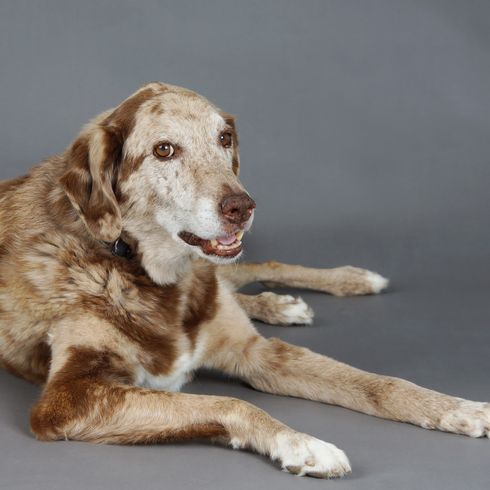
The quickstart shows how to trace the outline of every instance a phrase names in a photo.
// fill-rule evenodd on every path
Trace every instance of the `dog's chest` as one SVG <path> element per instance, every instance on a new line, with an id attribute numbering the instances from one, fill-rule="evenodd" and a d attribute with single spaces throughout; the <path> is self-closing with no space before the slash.
<path id="1" fill-rule="evenodd" d="M 142 366 L 139 367 L 136 374 L 135 384 L 139 386 L 166 391 L 179 391 L 183 385 L 191 379 L 193 371 L 198 368 L 200 363 L 204 344 L 200 342 L 193 351 L 181 353 L 172 366 L 171 370 L 167 373 L 163 375 L 154 375 L 149 372 Z"/>

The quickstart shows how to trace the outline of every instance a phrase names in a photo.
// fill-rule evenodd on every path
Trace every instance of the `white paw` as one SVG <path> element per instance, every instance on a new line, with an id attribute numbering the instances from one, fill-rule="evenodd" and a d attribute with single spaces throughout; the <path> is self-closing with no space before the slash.
<path id="1" fill-rule="evenodd" d="M 313 311 L 309 305 L 305 303 L 301 297 L 295 297 L 288 295 L 279 296 L 280 299 L 279 303 L 282 308 L 282 314 L 284 318 L 284 323 L 291 324 L 311 324 L 313 320 L 314 315 Z"/>
<path id="2" fill-rule="evenodd" d="M 490 437 L 490 403 L 476 402 L 465 400 L 461 400 L 459 408 L 449 411 L 441 417 L 438 428 L 444 431 L 457 433 L 467 435 L 471 437 Z"/>
<path id="3" fill-rule="evenodd" d="M 314 314 L 313 310 L 305 303 L 301 297 L 294 297 L 290 295 L 280 295 L 269 292 L 261 293 L 262 298 L 266 301 L 268 318 L 267 319 L 268 323 L 283 325 L 293 325 L 291 324 L 302 325 L 311 324 L 313 320 Z"/>
<path id="4" fill-rule="evenodd" d="M 379 274 L 368 270 L 366 270 L 366 278 L 367 282 L 371 285 L 372 293 L 374 294 L 378 294 L 388 286 L 389 280 L 385 278 Z"/>
<path id="5" fill-rule="evenodd" d="M 305 434 L 294 432 L 282 432 L 277 435 L 275 447 L 271 454 L 272 460 L 279 460 L 283 470 L 299 476 L 309 476 L 319 478 L 334 478 L 343 476 L 351 472 L 350 464 L 347 457 L 344 452 L 332 444 L 328 443 Z"/>
<path id="6" fill-rule="evenodd" d="M 389 285 L 389 280 L 378 274 L 369 270 L 350 266 L 343 266 L 329 271 L 330 276 L 327 282 L 322 288 L 321 284 L 318 288 L 336 296 L 350 296 L 372 294 L 378 294 Z"/>

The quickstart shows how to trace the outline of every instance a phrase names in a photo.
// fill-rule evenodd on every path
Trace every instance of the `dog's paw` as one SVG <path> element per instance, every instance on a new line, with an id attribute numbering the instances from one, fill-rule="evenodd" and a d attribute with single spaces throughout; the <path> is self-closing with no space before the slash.
<path id="1" fill-rule="evenodd" d="M 263 316 L 259 319 L 269 324 L 282 325 L 306 325 L 312 323 L 314 315 L 313 310 L 304 302 L 302 298 L 289 295 L 280 295 L 269 292 L 264 292 L 259 295 L 262 303 Z"/>
<path id="2" fill-rule="evenodd" d="M 490 403 L 476 402 L 465 400 L 461 400 L 458 408 L 449 411 L 444 414 L 439 421 L 438 428 L 444 431 L 462 434 L 472 437 L 490 437 Z"/>
<path id="3" fill-rule="evenodd" d="M 329 271 L 329 275 L 325 283 L 321 289 L 326 292 L 338 296 L 348 296 L 374 294 L 378 294 L 388 286 L 389 280 L 374 272 L 364 269 L 348 266 L 344 266 Z"/>
<path id="4" fill-rule="evenodd" d="M 341 477 L 351 472 L 350 464 L 347 457 L 344 452 L 332 444 L 320 440 L 306 434 L 294 432 L 282 433 L 277 434 L 275 448 L 271 455 L 271 459 L 279 461 L 283 470 L 299 476 L 309 476 L 319 478 L 334 478 Z"/>

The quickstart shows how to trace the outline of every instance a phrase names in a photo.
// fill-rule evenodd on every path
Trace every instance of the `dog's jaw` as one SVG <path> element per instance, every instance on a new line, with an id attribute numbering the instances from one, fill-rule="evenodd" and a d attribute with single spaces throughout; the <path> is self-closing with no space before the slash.
<path id="1" fill-rule="evenodd" d="M 225 234 L 225 232 L 220 236 L 213 239 L 204 239 L 192 233 L 185 231 L 178 232 L 174 239 L 181 240 L 183 244 L 199 257 L 218 265 L 230 264 L 236 262 L 243 254 L 243 246 L 242 241 L 244 234 L 250 230 L 254 219 L 254 210 L 248 221 L 239 228 L 232 232 Z"/>

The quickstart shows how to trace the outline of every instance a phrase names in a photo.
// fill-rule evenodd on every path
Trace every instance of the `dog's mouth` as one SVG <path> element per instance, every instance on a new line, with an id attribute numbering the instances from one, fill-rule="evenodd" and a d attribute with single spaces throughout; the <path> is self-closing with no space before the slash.
<path id="1" fill-rule="evenodd" d="M 244 233 L 243 229 L 233 234 L 226 235 L 209 240 L 201 238 L 189 232 L 180 232 L 178 236 L 186 243 L 192 246 L 198 246 L 205 255 L 213 255 L 221 257 L 236 257 L 242 250 L 242 238 Z"/>

